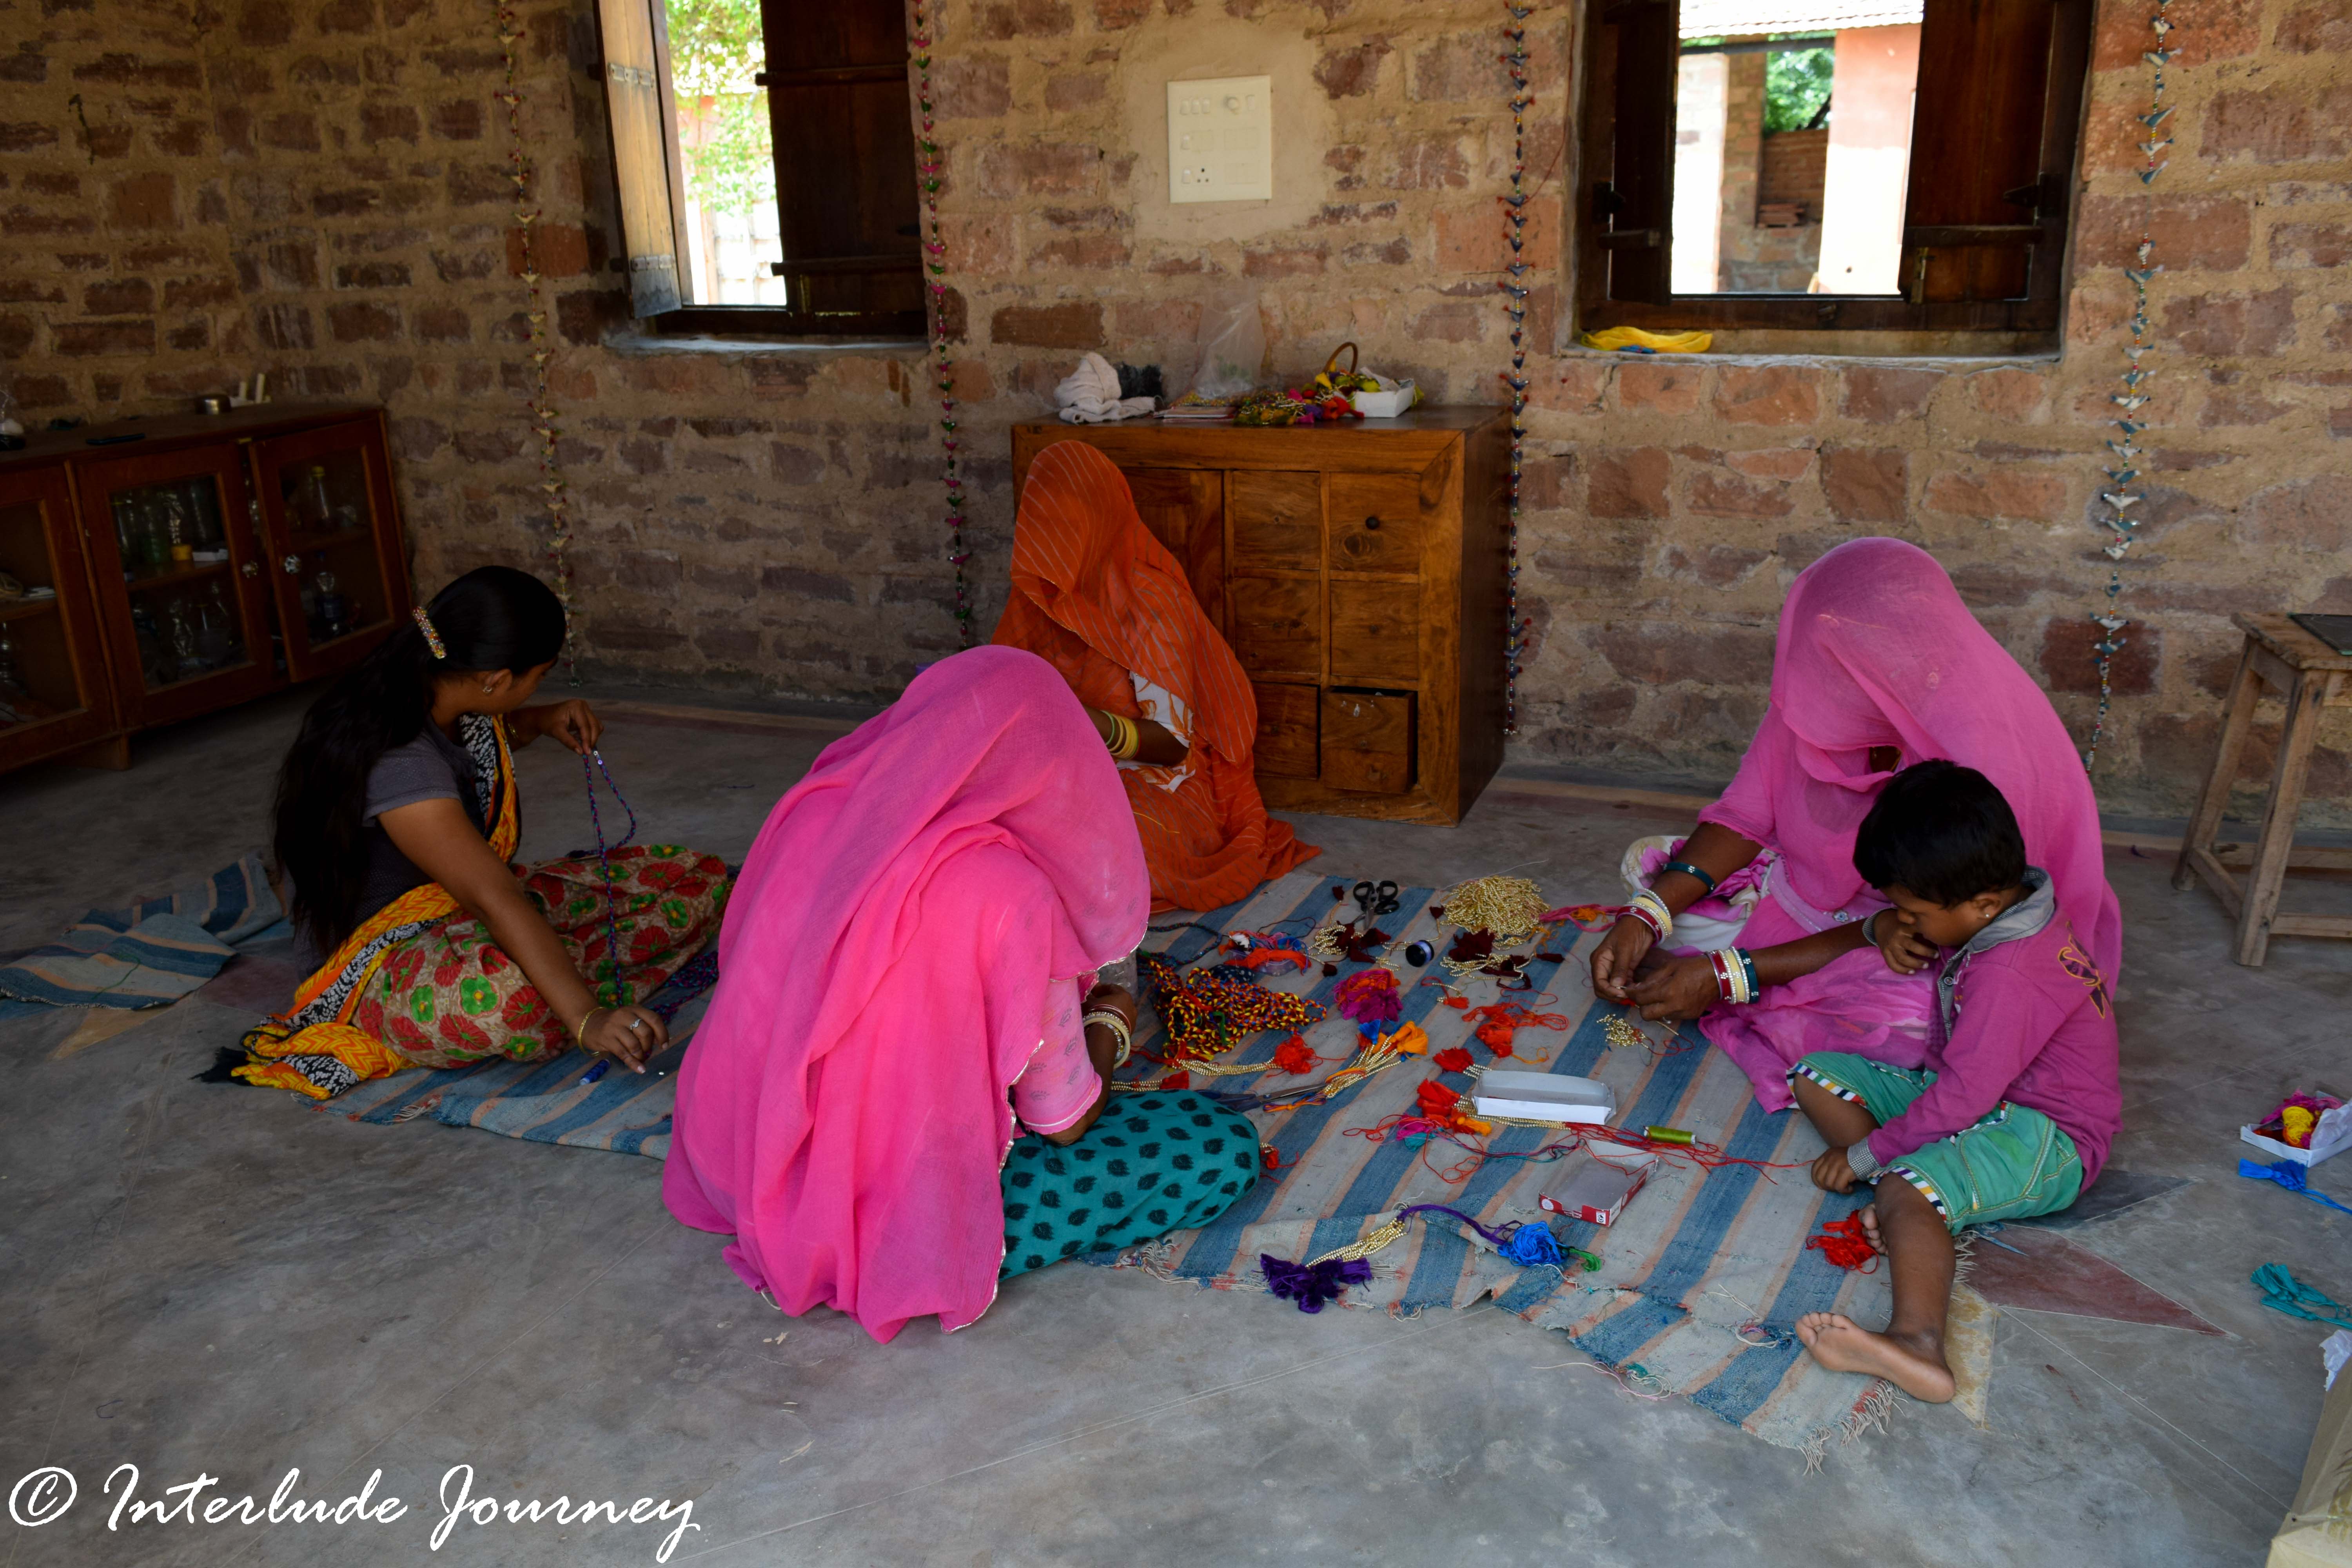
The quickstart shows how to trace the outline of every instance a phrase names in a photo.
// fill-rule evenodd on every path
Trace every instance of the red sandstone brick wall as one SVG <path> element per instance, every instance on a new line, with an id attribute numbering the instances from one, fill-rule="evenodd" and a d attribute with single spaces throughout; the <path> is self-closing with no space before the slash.
<path id="1" fill-rule="evenodd" d="M 0 0 L 0 354 L 32 415 L 152 410 L 266 366 L 285 392 L 381 398 L 390 408 L 425 586 L 480 560 L 532 561 L 538 518 L 506 159 L 498 42 L 478 0 Z M 1034 416 L 1080 349 L 1182 367 L 1209 291 L 1240 282 L 1261 289 L 1276 371 L 1306 373 L 1341 338 L 1452 401 L 1497 402 L 1505 353 L 1498 209 L 1510 150 L 1495 4 L 1458 0 L 949 0 L 938 31 L 950 250 L 985 619 L 998 604 L 1012 511 L 1004 426 Z M 2106 569 L 2088 519 L 2143 206 L 2131 115 L 2146 91 L 2144 6 L 2103 6 L 2075 279 L 2063 356 L 2009 363 L 1740 356 L 1619 363 L 1566 349 L 1560 194 L 1570 186 L 1570 8 L 1541 5 L 1533 18 L 1531 298 L 1536 358 L 1524 590 L 1538 621 L 1520 756 L 1724 773 L 1762 709 L 1774 612 L 1792 573 L 1839 539 L 1890 531 L 1934 549 L 1988 624 L 2087 731 L 2093 609 Z M 678 678 L 838 697 L 883 695 L 949 646 L 930 394 L 918 351 L 654 353 L 634 339 L 620 304 L 591 9 L 582 1 L 524 9 L 524 133 L 542 170 L 565 471 L 579 504 L 585 641 L 594 661 Z M 2125 574 L 2130 629 L 2101 789 L 2119 807 L 2179 810 L 2210 743 L 2237 608 L 2352 607 L 2352 297 L 2339 267 L 2352 248 L 2352 16 L 2342 0 L 2208 0 L 2183 16 L 2171 169 L 2158 185 L 2150 515 Z M 1240 72 L 1273 60 L 1279 99 L 1302 116 L 1272 208 L 1176 220 L 1158 199 L 1145 125 L 1164 76 Z M 2319 785 L 2339 798 L 2352 784 L 2351 736 L 2330 733 Z"/>

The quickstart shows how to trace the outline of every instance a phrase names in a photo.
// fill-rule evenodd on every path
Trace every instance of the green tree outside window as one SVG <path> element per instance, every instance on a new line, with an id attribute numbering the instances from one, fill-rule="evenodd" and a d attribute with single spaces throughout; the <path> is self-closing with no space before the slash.
<path id="1" fill-rule="evenodd" d="M 672 75 L 682 121 L 689 121 L 705 98 L 713 100 L 709 113 L 701 120 L 702 142 L 681 148 L 691 200 L 710 213 L 749 213 L 759 205 L 776 201 L 772 141 L 764 92 L 753 79 L 765 64 L 759 0 L 667 0 Z M 694 133 L 690 129 L 681 140 L 691 142 Z"/>

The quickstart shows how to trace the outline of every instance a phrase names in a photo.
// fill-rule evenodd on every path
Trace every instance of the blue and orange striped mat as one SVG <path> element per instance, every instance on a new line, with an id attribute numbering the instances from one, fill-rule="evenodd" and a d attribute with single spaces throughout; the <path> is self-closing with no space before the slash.
<path id="1" fill-rule="evenodd" d="M 1689 1031 L 1653 1050 L 1611 1047 L 1604 1025 L 1619 1009 L 1592 996 L 1581 955 L 1594 940 L 1564 928 L 1541 948 L 1563 959 L 1530 964 L 1534 993 L 1506 995 L 1481 976 L 1462 992 L 1474 1005 L 1507 998 L 1564 1016 L 1566 1030 L 1520 1029 L 1509 1066 L 1600 1078 L 1616 1089 L 1620 1126 L 1675 1125 L 1748 1163 L 1714 1168 L 1670 1152 L 1613 1226 L 1552 1219 L 1559 1238 L 1601 1257 L 1597 1272 L 1519 1268 L 1444 1216 L 1414 1216 L 1403 1237 L 1371 1257 L 1371 1281 L 1349 1292 L 1343 1304 L 1405 1314 L 1485 1300 L 1566 1338 L 1638 1394 L 1680 1394 L 1765 1441 L 1813 1453 L 1867 1426 L 1892 1396 L 1885 1384 L 1820 1368 L 1802 1353 L 1790 1331 L 1801 1313 L 1836 1309 L 1874 1327 L 1890 1307 L 1886 1275 L 1843 1272 L 1805 1244 L 1825 1220 L 1845 1217 L 1864 1200 L 1818 1192 L 1803 1169 L 1822 1144 L 1797 1113 L 1763 1114 L 1739 1068 Z M 1486 1141 L 1487 1159 L 1435 1141 L 1418 1149 L 1362 1134 L 1415 1104 L 1418 1085 L 1439 1071 L 1426 1058 L 1409 1057 L 1320 1106 L 1249 1114 L 1281 1163 L 1217 1222 L 1117 1259 L 1171 1279 L 1225 1289 L 1261 1289 L 1260 1256 L 1301 1262 L 1372 1234 L 1406 1205 L 1445 1204 L 1491 1226 L 1540 1217 L 1535 1196 L 1558 1166 L 1522 1157 L 1562 1142 L 1559 1130 L 1506 1127 Z M 611 1073 L 593 1087 L 580 1083 L 586 1060 L 576 1053 L 549 1063 L 406 1073 L 362 1085 L 320 1108 L 373 1124 L 423 1117 L 518 1138 L 665 1157 L 676 1079 Z M 1203 956 L 1223 931 L 1276 929 L 1298 934 L 1356 906 L 1333 900 L 1338 879 L 1298 872 L 1200 920 L 1165 914 L 1147 944 L 1181 963 Z M 1234 1096 L 1309 1088 L 1352 1053 L 1356 1026 L 1335 1014 L 1305 1034 L 1322 1063 L 1303 1078 L 1272 1068 L 1278 1036 L 1258 1035 L 1224 1059 L 1266 1065 L 1265 1073 L 1196 1079 L 1196 1088 Z M 1402 967 L 1402 1015 L 1429 1031 L 1432 1052 L 1461 1045 L 1482 1065 L 1496 1059 L 1463 1011 L 1445 1005 L 1444 971 Z M 717 972 L 706 954 L 650 1001 L 672 1011 L 673 1042 L 689 1042 Z M 1409 889 L 1382 924 L 1402 944 L 1423 937 L 1444 948 L 1454 929 L 1430 917 L 1431 889 Z M 1339 978 L 1272 970 L 1268 984 L 1330 1003 Z M 1154 1052 L 1162 1032 L 1148 1014 L 1135 1043 Z M 1128 1073 L 1154 1078 L 1160 1069 L 1137 1060 Z M 1469 1093 L 1468 1078 L 1447 1074 L 1447 1085 Z"/>

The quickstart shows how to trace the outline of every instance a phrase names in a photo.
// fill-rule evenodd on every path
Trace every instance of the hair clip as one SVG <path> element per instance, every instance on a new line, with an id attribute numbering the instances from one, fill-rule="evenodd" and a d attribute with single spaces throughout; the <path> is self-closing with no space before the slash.
<path id="1" fill-rule="evenodd" d="M 423 606 L 415 606 L 412 608 L 413 619 L 424 637 L 432 657 L 436 660 L 446 660 L 446 652 L 441 638 Z"/>

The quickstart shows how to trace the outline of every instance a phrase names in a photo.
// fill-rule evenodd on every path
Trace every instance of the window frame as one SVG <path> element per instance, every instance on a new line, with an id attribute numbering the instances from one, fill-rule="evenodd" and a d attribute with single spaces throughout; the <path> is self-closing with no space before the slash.
<path id="1" fill-rule="evenodd" d="M 663 335 L 835 340 L 923 340 L 929 333 L 927 310 L 809 310 L 798 304 L 732 304 L 688 300 L 686 183 L 664 0 L 599 0 L 600 76 L 605 80 L 608 137 L 624 237 L 615 268 L 632 276 L 632 309 L 644 329 Z M 753 79 L 770 95 L 764 110 L 779 124 L 777 90 L 824 81 L 901 82 L 905 95 L 908 158 L 904 176 L 908 218 L 919 223 L 911 49 L 902 39 L 900 58 L 785 73 L 775 72 L 766 40 L 791 25 L 791 7 L 833 0 L 760 0 L 765 67 Z M 788 300 L 805 299 L 810 276 L 910 272 L 923 279 L 919 233 L 908 233 L 903 254 L 874 252 L 765 262 L 772 275 L 787 278 Z M 644 87 L 642 67 L 632 79 L 609 64 L 614 39 L 628 37 L 643 13 L 649 20 L 654 53 L 653 75 L 659 97 L 658 154 L 649 146 L 641 110 L 634 127 L 614 94 L 614 85 Z M 783 138 L 776 139 L 778 207 L 792 199 Z M 667 212 L 666 226 L 640 218 L 643 235 L 630 232 L 630 211 L 655 205 Z M 657 284 L 640 284 L 639 273 L 658 277 L 664 254 L 675 283 L 666 302 Z M 771 76 L 780 74 L 801 79 L 772 86 Z M 903 29 L 904 13 L 895 4 L 875 8 L 898 13 Z"/>
<path id="2" fill-rule="evenodd" d="M 2030 220 L 2006 224 L 1915 224 L 1909 195 L 1904 217 L 1902 276 L 1916 279 L 1918 252 L 2027 248 L 2024 293 L 1999 300 L 1919 299 L 1916 281 L 1900 296 L 1762 292 L 1679 294 L 1670 292 L 1674 161 L 1680 0 L 1592 0 L 1587 8 L 1585 92 L 1578 121 L 1580 134 L 1576 292 L 1579 327 L 1927 332 L 2056 333 L 2064 297 L 2084 115 L 2088 95 L 2094 0 L 2047 0 L 2053 14 L 2039 135 L 2039 175 Z M 1657 166 L 1652 190 L 1620 193 L 1620 122 L 1631 87 L 1635 132 L 1646 113 L 1649 132 L 1628 149 L 1633 183 L 1648 176 L 1639 162 L 1645 156 Z M 1916 120 L 1907 193 L 1916 193 L 1923 153 L 1921 132 L 1931 121 L 1924 110 Z M 1627 79 L 1620 58 L 1625 53 L 1658 65 L 1644 102 L 1643 79 Z M 1984 0 L 1924 0 L 1924 12 L 1981 5 Z M 1928 37 L 1923 15 L 1923 58 Z"/>

